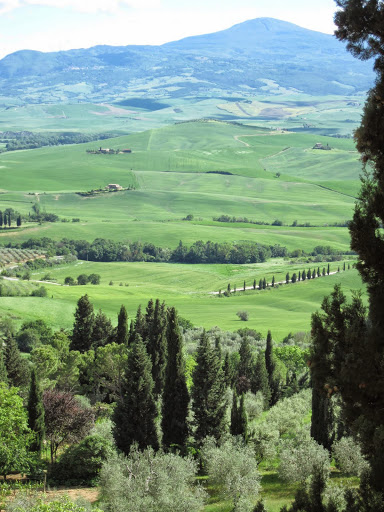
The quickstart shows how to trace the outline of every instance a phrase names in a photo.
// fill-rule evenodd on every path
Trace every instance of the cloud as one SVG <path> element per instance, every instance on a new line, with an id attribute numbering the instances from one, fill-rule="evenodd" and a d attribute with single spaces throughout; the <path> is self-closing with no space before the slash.
<path id="1" fill-rule="evenodd" d="M 38 6 L 51 7 L 61 9 L 71 9 L 80 12 L 91 12 L 89 13 L 103 12 L 107 13 L 109 12 L 116 13 L 122 8 L 129 8 L 137 10 L 151 9 L 161 7 L 161 0 L 77 0 L 6 0 L 4 1 L 0 1 L 0 14 L 6 13 L 21 7 L 30 6 Z"/>

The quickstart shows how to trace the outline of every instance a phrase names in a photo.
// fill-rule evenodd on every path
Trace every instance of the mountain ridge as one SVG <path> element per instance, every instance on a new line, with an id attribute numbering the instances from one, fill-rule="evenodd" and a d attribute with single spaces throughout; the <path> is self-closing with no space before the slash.
<path id="1" fill-rule="evenodd" d="M 89 87 L 88 100 L 108 100 L 119 94 L 119 88 L 125 88 L 133 92 L 135 88 L 142 92 L 155 88 L 156 98 L 208 93 L 214 90 L 232 92 L 248 88 L 256 94 L 265 84 L 265 80 L 271 80 L 281 87 L 288 89 L 296 89 L 309 94 L 350 94 L 368 89 L 373 83 L 372 63 L 356 61 L 345 49 L 345 45 L 330 35 L 306 29 L 294 24 L 271 18 L 257 18 L 240 23 L 221 31 L 202 35 L 192 36 L 158 46 L 144 45 L 111 46 L 100 45 L 84 49 L 75 49 L 57 52 L 42 52 L 30 50 L 21 50 L 8 55 L 0 60 L 0 82 L 9 92 L 9 96 L 24 96 L 20 89 L 26 86 L 36 89 L 42 101 L 56 88 L 71 87 L 83 82 Z M 84 99 L 84 94 L 71 90 L 65 95 L 67 101 Z M 102 91 L 102 87 L 111 89 Z"/>

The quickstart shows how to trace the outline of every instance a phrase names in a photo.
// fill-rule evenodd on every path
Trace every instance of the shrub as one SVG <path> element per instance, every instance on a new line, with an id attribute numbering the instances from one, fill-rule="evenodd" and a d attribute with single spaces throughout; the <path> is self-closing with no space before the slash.
<path id="1" fill-rule="evenodd" d="M 254 499 L 258 494 L 260 487 L 260 477 L 254 453 L 251 447 L 243 443 L 241 439 L 231 437 L 218 447 L 212 438 L 207 438 L 204 443 L 201 453 L 204 465 L 208 473 L 210 483 L 219 486 L 224 498 L 232 500 L 234 512 L 251 512 Z"/>
<path id="2" fill-rule="evenodd" d="M 359 476 L 363 472 L 368 469 L 368 464 L 361 452 L 360 447 L 354 440 L 352 437 L 344 437 L 335 443 L 334 443 L 332 451 L 339 469 L 344 473 Z"/>
<path id="3" fill-rule="evenodd" d="M 121 455 L 113 455 L 104 463 L 100 477 L 101 497 L 102 507 L 105 512 L 127 511 L 136 512 L 197 512 L 202 509 L 205 493 L 201 487 L 195 485 L 195 477 L 197 470 L 197 463 L 188 457 L 183 458 L 176 454 L 155 452 L 150 447 L 141 452 L 134 446 L 128 457 Z"/>
<path id="4" fill-rule="evenodd" d="M 31 292 L 31 296 L 42 297 L 47 297 L 47 289 L 43 286 L 41 286 Z"/>
<path id="5" fill-rule="evenodd" d="M 72 277 L 68 276 L 67 276 L 64 281 L 64 284 L 67 285 L 72 286 L 76 284 L 75 280 Z"/>
<path id="6" fill-rule="evenodd" d="M 314 440 L 308 436 L 299 434 L 295 439 L 284 440 L 283 447 L 280 453 L 280 464 L 278 470 L 280 478 L 285 481 L 294 482 L 298 481 L 303 482 L 317 470 L 321 472 L 326 478 L 329 474 L 330 468 L 330 459 L 328 451 Z"/>
<path id="7" fill-rule="evenodd" d="M 64 452 L 59 461 L 53 468 L 51 476 L 54 480 L 62 482 L 82 484 L 92 484 L 98 476 L 103 463 L 108 457 L 112 455 L 113 450 L 112 445 L 109 440 L 104 438 L 99 435 L 90 435 L 83 439 L 78 445 L 74 445 L 70 447 Z"/>
<path id="8" fill-rule="evenodd" d="M 249 317 L 249 313 L 246 311 L 239 311 L 235 314 L 240 318 L 240 320 L 244 321 L 248 321 Z"/>

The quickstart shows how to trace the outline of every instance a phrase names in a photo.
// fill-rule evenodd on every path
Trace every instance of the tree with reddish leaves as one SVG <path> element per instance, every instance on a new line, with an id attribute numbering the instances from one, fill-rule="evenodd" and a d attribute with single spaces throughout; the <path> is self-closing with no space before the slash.
<path id="1" fill-rule="evenodd" d="M 43 401 L 45 412 L 46 439 L 50 441 L 51 463 L 55 462 L 57 455 L 58 448 L 64 444 L 78 442 L 88 434 L 94 423 L 94 415 L 92 410 L 81 405 L 78 399 L 72 393 L 53 390 L 46 390 L 43 395 Z"/>

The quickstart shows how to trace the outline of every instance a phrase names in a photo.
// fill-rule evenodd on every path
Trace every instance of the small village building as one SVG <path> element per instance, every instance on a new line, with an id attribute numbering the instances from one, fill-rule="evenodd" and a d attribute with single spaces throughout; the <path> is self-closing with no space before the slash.
<path id="1" fill-rule="evenodd" d="M 124 188 L 121 185 L 117 184 L 108 184 L 106 188 L 109 190 L 121 190 Z"/>

